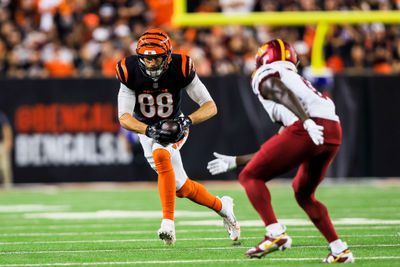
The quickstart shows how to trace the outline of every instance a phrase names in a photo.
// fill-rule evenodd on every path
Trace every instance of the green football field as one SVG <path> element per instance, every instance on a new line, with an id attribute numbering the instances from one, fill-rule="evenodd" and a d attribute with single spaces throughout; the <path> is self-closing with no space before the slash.
<path id="1" fill-rule="evenodd" d="M 157 189 L 153 186 L 144 187 L 139 184 L 102 184 L 98 186 L 82 186 L 78 187 L 62 186 L 41 186 L 18 188 L 11 191 L 0 191 L 0 266 L 104 266 L 108 265 L 141 266 L 243 266 L 302 266 L 317 265 L 329 252 L 327 243 L 322 236 L 309 222 L 305 214 L 297 205 L 289 183 L 272 183 L 270 187 L 276 213 L 281 223 L 287 226 L 287 232 L 293 239 L 292 250 L 274 252 L 261 259 L 247 259 L 244 252 L 262 240 L 265 230 L 257 214 L 253 209 L 241 187 L 237 183 L 219 184 L 205 184 L 211 192 L 219 196 L 228 195 L 234 198 L 236 216 L 240 223 L 242 232 L 240 242 L 234 243 L 228 237 L 220 218 L 215 212 L 184 199 L 176 199 L 176 216 L 175 220 L 177 241 L 174 247 L 166 247 L 157 236 L 157 231 L 160 225 L 161 211 Z M 368 183 L 331 185 L 325 182 L 317 191 L 317 198 L 326 204 L 340 237 L 347 242 L 356 258 L 355 265 L 370 266 L 400 266 L 400 188 L 398 183 Z"/>

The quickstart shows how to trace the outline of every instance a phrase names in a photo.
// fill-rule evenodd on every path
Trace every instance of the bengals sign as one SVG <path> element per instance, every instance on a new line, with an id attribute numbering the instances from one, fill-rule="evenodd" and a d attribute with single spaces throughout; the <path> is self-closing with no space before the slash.
<path id="1" fill-rule="evenodd" d="M 130 163 L 132 159 L 132 155 L 120 140 L 119 135 L 119 125 L 117 121 L 116 108 L 112 103 L 96 102 L 90 104 L 86 103 L 78 103 L 70 104 L 57 103 L 45 104 L 41 103 L 30 105 L 21 105 L 16 108 L 14 115 L 14 125 L 16 134 L 15 139 L 15 163 L 16 167 L 37 166 L 68 166 L 91 165 L 118 164 L 126 164 Z"/>

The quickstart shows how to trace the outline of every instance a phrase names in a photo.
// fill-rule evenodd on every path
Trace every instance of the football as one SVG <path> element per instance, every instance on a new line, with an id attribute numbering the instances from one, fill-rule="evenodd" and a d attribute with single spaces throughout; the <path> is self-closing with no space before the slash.
<path id="1" fill-rule="evenodd" d="M 179 132 L 179 125 L 176 121 L 172 120 L 165 120 L 161 125 L 161 129 L 164 130 L 171 132 L 173 136 L 176 136 Z"/>

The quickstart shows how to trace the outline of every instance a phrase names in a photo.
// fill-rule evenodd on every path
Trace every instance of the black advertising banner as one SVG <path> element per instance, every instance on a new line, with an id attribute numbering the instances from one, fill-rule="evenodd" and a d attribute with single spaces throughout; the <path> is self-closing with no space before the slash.
<path id="1" fill-rule="evenodd" d="M 0 109 L 6 113 L 13 127 L 14 135 L 13 168 L 16 183 L 35 182 L 118 181 L 156 181 L 156 175 L 145 160 L 137 135 L 122 130 L 117 120 L 117 96 L 119 84 L 115 79 L 56 79 L 52 80 L 0 80 Z M 400 128 L 396 120 L 400 110 L 400 106 L 396 104 L 400 96 L 398 88 L 400 76 L 354 76 L 340 75 L 335 77 L 335 85 L 332 91 L 333 99 L 343 128 L 343 141 L 339 152 L 327 174 L 331 177 L 400 177 L 396 154 L 400 149 Z M 257 151 L 261 144 L 276 133 L 280 126 L 271 122 L 267 114 L 251 90 L 249 77 L 237 75 L 221 77 L 201 78 L 218 106 L 218 115 L 205 122 L 191 127 L 189 139 L 181 150 L 184 167 L 189 177 L 196 180 L 237 179 L 240 169 L 221 175 L 211 176 L 206 169 L 207 162 L 213 159 L 213 151 L 230 155 L 248 154 Z M 183 113 L 189 114 L 198 107 L 184 92 L 182 106 Z M 295 169 L 281 177 L 294 177 Z"/>
<path id="2" fill-rule="evenodd" d="M 356 76 L 340 75 L 335 78 L 334 98 L 337 112 L 341 120 L 343 131 L 343 142 L 335 161 L 333 176 L 340 177 L 400 177 L 400 171 L 397 154 L 400 149 L 400 127 L 397 121 L 400 114 L 400 105 L 397 103 L 400 98 L 400 92 L 398 85 L 400 82 L 400 76 L 388 76 L 384 75 L 364 76 Z"/>
<path id="3" fill-rule="evenodd" d="M 1 110 L 5 111 L 13 125 L 14 135 L 14 182 L 51 182 L 74 181 L 126 181 L 154 179 L 154 173 L 145 163 L 137 137 L 120 129 L 117 119 L 117 104 L 118 82 L 110 79 L 94 80 L 83 80 L 68 79 L 64 80 L 14 80 L 0 81 L 1 94 Z"/>

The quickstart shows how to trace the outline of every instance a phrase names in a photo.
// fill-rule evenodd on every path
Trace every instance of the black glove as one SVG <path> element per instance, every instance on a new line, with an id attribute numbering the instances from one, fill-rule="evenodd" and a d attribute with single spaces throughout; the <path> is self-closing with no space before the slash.
<path id="1" fill-rule="evenodd" d="M 180 126 L 180 130 L 178 134 L 177 133 L 176 142 L 177 142 L 184 138 L 185 135 L 187 130 L 189 129 L 192 124 L 192 120 L 189 117 L 185 116 L 181 116 L 174 119 L 179 125 Z"/>
<path id="2" fill-rule="evenodd" d="M 159 138 L 156 141 L 161 144 L 177 143 L 176 142 L 176 136 L 171 132 L 167 130 L 162 130 L 161 129 L 160 134 Z"/>
<path id="3" fill-rule="evenodd" d="M 175 141 L 176 137 L 172 135 L 172 133 L 170 131 L 164 130 L 161 129 L 161 125 L 163 121 L 161 121 L 147 126 L 145 135 L 153 139 L 157 142 L 161 144 L 171 143 L 175 143 Z"/>

